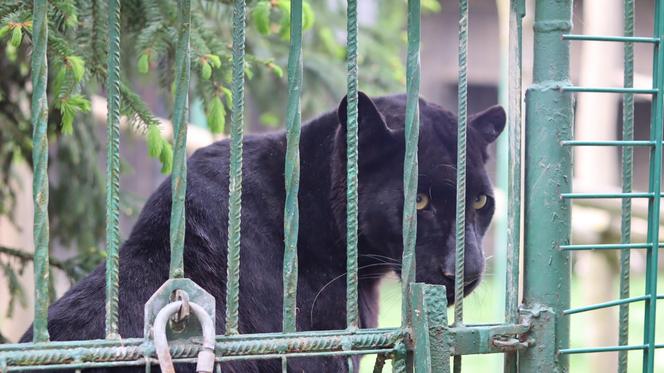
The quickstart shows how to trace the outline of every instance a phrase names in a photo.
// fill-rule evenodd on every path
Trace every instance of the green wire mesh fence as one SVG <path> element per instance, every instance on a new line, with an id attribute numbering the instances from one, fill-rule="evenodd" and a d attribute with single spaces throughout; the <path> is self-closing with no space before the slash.
<path id="1" fill-rule="evenodd" d="M 179 343 L 176 339 L 167 350 L 175 362 L 193 362 L 204 349 L 212 350 L 214 363 L 240 359 L 281 358 L 284 373 L 290 357 L 348 356 L 348 370 L 354 370 L 352 355 L 378 354 L 374 371 L 381 372 L 386 360 L 391 358 L 394 372 L 445 372 L 462 370 L 462 354 L 505 353 L 505 372 L 564 372 L 569 354 L 620 350 L 619 372 L 627 372 L 626 350 L 642 350 L 644 372 L 653 373 L 655 349 L 664 347 L 656 342 L 657 272 L 660 218 L 664 52 L 660 45 L 664 31 L 664 4 L 656 0 L 653 37 L 634 37 L 634 0 L 625 0 L 625 28 L 623 36 L 571 35 L 572 0 L 536 0 L 534 74 L 526 99 L 525 158 L 521 150 L 522 111 L 521 58 L 525 0 L 510 0 L 509 39 L 510 44 L 508 219 L 505 314 L 504 323 L 487 325 L 465 325 L 463 316 L 466 190 L 466 150 L 468 87 L 468 0 L 459 0 L 458 58 L 459 62 L 456 233 L 454 321 L 448 324 L 446 294 L 444 287 L 415 283 L 416 204 L 418 164 L 420 57 L 420 0 L 408 0 L 404 189 L 401 327 L 395 328 L 359 329 L 357 244 L 358 240 L 358 18 L 357 0 L 347 0 L 347 272 L 346 330 L 329 331 L 297 331 L 295 323 L 298 269 L 297 245 L 299 216 L 298 201 L 299 178 L 300 98 L 302 91 L 302 0 L 290 1 L 290 46 L 288 62 L 288 104 L 286 110 L 286 141 L 283 286 L 282 333 L 241 335 L 238 330 L 242 180 L 242 148 L 244 117 L 245 0 L 233 1 L 231 151 L 229 186 L 228 244 L 225 335 L 217 335 L 209 345 Z M 109 0 L 107 87 L 108 103 L 106 330 L 106 340 L 50 342 L 47 330 L 48 287 L 48 163 L 46 83 L 47 79 L 48 1 L 35 0 L 33 11 L 33 42 L 32 65 L 33 83 L 32 120 L 34 131 L 35 315 L 33 343 L 0 345 L 0 371 L 66 368 L 70 369 L 154 365 L 161 351 L 151 337 L 121 339 L 118 331 L 119 171 L 121 1 Z M 190 70 L 191 0 L 177 0 L 178 20 L 173 117 L 174 133 L 172 188 L 170 283 L 191 289 L 184 278 L 185 223 L 187 110 Z M 570 309 L 569 252 L 590 249 L 621 250 L 619 300 Z M 621 42 L 625 44 L 624 88 L 572 87 L 569 80 L 569 41 Z M 618 93 L 623 95 L 623 139 L 615 141 L 579 141 L 572 139 L 572 92 Z M 610 194 L 571 192 L 571 150 L 572 146 L 617 146 L 622 148 L 623 182 L 622 192 Z M 621 198 L 621 244 L 570 245 L 570 200 L 581 198 Z M 569 315 L 612 306 L 620 306 L 619 345 L 606 347 L 569 348 Z M 633 43 L 645 43 L 654 47 L 653 88 L 634 88 Z M 653 95 L 650 140 L 634 141 L 634 95 L 638 92 Z M 646 296 L 629 296 L 629 251 L 641 248 L 647 252 Z M 651 149 L 649 191 L 632 191 L 633 146 Z M 646 243 L 630 242 L 631 197 L 648 200 L 648 233 Z M 628 345 L 628 304 L 643 301 L 646 308 L 643 344 Z M 523 301 L 519 301 L 521 230 L 522 158 L 525 165 Z"/>

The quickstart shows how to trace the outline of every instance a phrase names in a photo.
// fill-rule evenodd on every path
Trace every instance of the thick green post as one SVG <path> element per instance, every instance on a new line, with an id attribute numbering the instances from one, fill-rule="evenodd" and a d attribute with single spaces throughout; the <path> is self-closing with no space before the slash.
<path id="1" fill-rule="evenodd" d="M 560 195 L 571 190 L 571 149 L 561 145 L 561 141 L 571 138 L 573 116 L 571 92 L 563 92 L 561 88 L 569 85 L 569 45 L 561 36 L 571 30 L 572 0 L 536 0 L 534 35 L 534 66 L 533 83 L 526 95 L 525 189 L 524 308 L 524 317 L 530 318 L 536 346 L 519 353 L 519 372 L 567 372 L 568 359 L 557 351 L 568 346 L 569 340 L 569 319 L 563 316 L 563 310 L 569 307 L 570 273 L 569 253 L 560 249 L 560 245 L 568 244 L 570 232 L 570 202 Z"/>
<path id="2" fill-rule="evenodd" d="M 447 307 L 446 290 L 444 286 L 419 283 L 413 283 L 410 288 L 412 321 L 412 336 L 414 344 L 413 362 L 415 373 L 450 373 L 450 350 L 448 324 L 446 311 Z"/>
<path id="3" fill-rule="evenodd" d="M 649 199 L 648 208 L 648 219 L 647 242 L 651 246 L 647 249 L 646 260 L 646 293 L 649 297 L 645 302 L 645 313 L 643 339 L 643 343 L 646 347 L 643 354 L 643 373 L 654 373 L 655 365 L 657 302 L 658 259 L 660 239 L 659 235 L 662 169 L 662 143 L 663 139 L 662 128 L 662 123 L 664 115 L 664 103 L 661 98 L 664 90 L 664 48 L 660 45 L 664 32 L 664 3 L 659 0 L 655 2 L 654 17 L 654 37 L 661 40 L 655 47 L 653 53 L 653 68 L 652 85 L 657 91 L 657 95 L 653 96 L 651 108 L 650 139 L 654 144 L 650 151 L 649 184 L 649 192 L 653 196 Z"/>

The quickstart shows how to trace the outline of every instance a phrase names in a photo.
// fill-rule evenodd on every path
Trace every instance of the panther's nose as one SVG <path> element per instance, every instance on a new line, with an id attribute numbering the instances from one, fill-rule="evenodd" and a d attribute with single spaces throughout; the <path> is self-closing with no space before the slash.
<path id="1" fill-rule="evenodd" d="M 464 280 L 464 286 L 467 286 L 475 283 L 480 280 L 481 276 L 481 274 L 473 274 L 465 273 Z M 456 275 L 452 272 L 447 271 L 443 270 L 443 276 L 449 280 L 453 283 L 454 283 Z"/>

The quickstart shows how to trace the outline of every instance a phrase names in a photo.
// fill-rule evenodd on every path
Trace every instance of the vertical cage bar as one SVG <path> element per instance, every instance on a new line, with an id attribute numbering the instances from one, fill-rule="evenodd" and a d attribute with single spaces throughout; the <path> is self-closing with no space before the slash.
<path id="1" fill-rule="evenodd" d="M 521 72 L 522 56 L 522 20 L 525 15 L 525 0 L 511 0 L 510 21 L 509 60 L 510 70 L 508 94 L 509 147 L 508 160 L 509 167 L 508 174 L 508 196 L 509 206 L 508 215 L 507 268 L 506 292 L 507 296 L 505 313 L 507 322 L 514 324 L 518 322 L 518 305 L 520 247 L 521 191 L 521 139 L 522 123 L 521 119 L 522 111 L 522 76 Z"/>
<path id="2" fill-rule="evenodd" d="M 626 93 L 623 97 L 622 141 L 632 141 L 634 137 L 634 94 Z M 621 149 L 622 161 L 622 193 L 632 193 L 633 155 L 633 147 L 628 146 Z M 630 297 L 630 249 L 623 249 L 620 253 L 620 298 L 624 299 Z M 621 213 L 621 243 L 626 244 L 631 243 L 631 224 L 632 200 L 626 197 L 622 200 Z M 634 71 L 634 52 L 633 43 L 624 43 L 624 69 L 623 86 L 629 88 L 633 87 Z M 624 304 L 619 306 L 619 345 L 627 345 L 629 333 L 629 304 Z M 634 36 L 634 0 L 624 0 L 624 36 L 629 37 Z M 618 368 L 619 373 L 626 373 L 628 366 L 628 351 L 619 351 Z"/>
<path id="3" fill-rule="evenodd" d="M 562 146 L 560 141 L 571 138 L 573 121 L 572 94 L 562 89 L 569 86 L 569 43 L 561 38 L 563 34 L 569 33 L 572 25 L 572 0 L 537 0 L 535 10 L 533 83 L 527 91 L 526 101 L 525 148 L 525 189 L 524 220 L 528 222 L 524 227 L 524 306 L 526 310 L 537 310 L 538 317 L 533 319 L 533 337 L 547 342 L 538 347 L 519 352 L 519 371 L 526 373 L 567 371 L 568 359 L 557 352 L 569 345 L 569 319 L 561 313 L 570 306 L 570 272 L 569 253 L 559 249 L 560 245 L 569 244 L 571 215 L 569 200 L 560 197 L 571 190 L 571 153 L 569 147 Z"/>
<path id="4" fill-rule="evenodd" d="M 455 292 L 454 315 L 454 324 L 463 325 L 464 270 L 465 256 L 465 232 L 466 184 L 467 106 L 467 53 L 468 31 L 468 0 L 459 0 L 459 19 L 458 84 L 458 119 L 457 142 L 457 169 L 456 192 L 456 219 L 455 232 L 456 236 L 455 267 Z"/>
<path id="5" fill-rule="evenodd" d="M 35 250 L 34 261 L 35 297 L 33 332 L 33 342 L 46 342 L 49 338 L 47 326 L 47 319 L 49 300 L 49 231 L 48 208 L 49 193 L 48 172 L 48 147 L 47 128 L 48 122 L 47 81 L 48 71 L 47 54 L 48 20 L 47 22 L 48 4 L 46 0 L 35 0 L 33 4 L 33 48 L 31 64 L 32 72 L 32 84 L 33 88 L 31 108 L 31 118 L 33 130 L 33 192 L 34 214 L 34 246 Z"/>
<path id="6" fill-rule="evenodd" d="M 301 118 L 300 105 L 302 70 L 301 50 L 302 46 L 302 0 L 293 0 L 291 6 L 290 45 L 288 63 L 288 82 L 287 129 L 287 145 L 285 165 L 285 180 L 286 196 L 284 218 L 285 250 L 283 268 L 283 332 L 296 332 L 296 303 L 298 267 L 297 244 L 299 224 L 299 218 L 298 195 L 300 179 L 300 158 L 299 149 Z"/>
<path id="7" fill-rule="evenodd" d="M 285 183 L 286 195 L 284 213 L 284 233 L 285 241 L 283 271 L 283 332 L 296 332 L 298 261 L 297 244 L 299 225 L 299 214 L 298 197 L 300 178 L 300 158 L 299 149 L 301 122 L 300 100 L 303 68 L 301 56 L 302 42 L 302 0 L 293 0 L 291 4 L 290 44 L 288 62 L 288 97 L 286 121 L 287 146 L 285 164 Z M 282 357 L 282 372 L 287 373 L 287 359 Z"/>
<path id="8" fill-rule="evenodd" d="M 357 253 L 358 231 L 358 134 L 358 77 L 357 54 L 358 33 L 357 16 L 357 0 L 347 0 L 347 7 L 347 118 L 347 124 L 346 128 L 347 140 L 347 193 L 346 197 L 347 205 L 347 279 L 346 292 L 347 307 L 346 311 L 347 327 L 351 329 L 357 328 L 359 324 L 357 299 L 358 295 Z"/>
<path id="9" fill-rule="evenodd" d="M 244 122 L 243 118 L 244 110 L 244 65 L 245 43 L 245 0 L 235 0 L 233 13 L 232 80 L 232 90 L 231 135 L 229 190 L 228 243 L 226 303 L 226 321 L 225 334 L 230 335 L 238 333 L 239 290 L 240 268 L 241 216 L 242 175 L 242 154 L 243 144 L 242 140 Z"/>
<path id="10" fill-rule="evenodd" d="M 183 257 L 185 234 L 185 212 L 186 178 L 187 169 L 186 164 L 187 109 L 190 72 L 190 35 L 191 7 L 190 0 L 178 0 L 177 5 L 178 29 L 178 36 L 176 54 L 176 65 L 175 98 L 173 118 L 174 132 L 174 147 L 173 170 L 171 178 L 172 207 L 170 225 L 170 247 L 171 251 L 170 278 L 179 278 L 184 276 L 184 268 Z"/>
<path id="11" fill-rule="evenodd" d="M 458 39 L 459 43 L 458 58 L 458 118 L 457 141 L 457 169 L 456 192 L 455 249 L 455 286 L 454 309 L 454 325 L 463 326 L 464 271 L 465 257 L 466 179 L 467 114 L 467 60 L 468 38 L 468 0 L 459 0 L 459 20 Z M 453 357 L 455 373 L 461 372 L 462 366 L 462 358 L 459 354 Z"/>
<path id="12" fill-rule="evenodd" d="M 116 339 L 120 337 L 118 330 L 118 320 L 119 270 L 118 255 L 120 242 L 119 219 L 120 147 L 120 130 L 119 126 L 120 112 L 120 19 L 121 4 L 119 0 L 109 0 L 108 7 L 108 36 L 109 40 L 107 65 L 108 73 L 106 85 L 107 93 L 107 144 L 106 177 L 106 250 L 107 254 L 106 267 L 106 316 L 105 323 L 106 339 Z"/>
<path id="13" fill-rule="evenodd" d="M 507 323 L 516 324 L 519 318 L 519 256 L 521 245 L 521 116 L 521 64 L 522 54 L 521 50 L 523 35 L 523 18 L 526 13 L 526 7 L 525 0 L 512 0 L 510 6 L 510 34 L 509 47 L 510 53 L 509 60 L 510 72 L 508 94 L 509 111 L 508 115 L 509 125 L 508 134 L 509 148 L 508 161 L 509 165 L 508 176 L 508 194 L 509 208 L 507 212 L 507 292 L 505 302 L 505 314 Z"/>
<path id="14" fill-rule="evenodd" d="M 522 47 L 523 29 L 522 25 L 525 14 L 525 0 L 510 0 L 509 29 L 509 52 L 508 63 L 509 67 L 508 88 L 508 202 L 507 232 L 505 308 L 505 319 L 507 323 L 517 324 L 519 316 L 519 276 L 521 228 L 521 171 L 522 103 Z M 517 371 L 517 353 L 506 353 L 504 363 L 504 372 L 512 373 Z"/>
<path id="15" fill-rule="evenodd" d="M 419 115 L 420 60 L 420 0 L 408 0 L 408 28 L 407 33 L 408 37 L 407 64 L 407 96 L 405 120 L 405 145 L 404 172 L 403 250 L 402 265 L 402 327 L 408 327 L 410 323 L 410 305 L 411 301 L 409 291 L 411 283 L 415 282 L 416 263 L 415 258 L 415 249 L 417 234 L 417 220 L 416 199 L 418 184 L 418 165 Z"/>
<path id="16" fill-rule="evenodd" d="M 645 373 L 654 373 L 656 325 L 657 288 L 658 266 L 660 206 L 662 155 L 662 137 L 663 103 L 661 93 L 664 88 L 664 50 L 660 43 L 656 43 L 653 55 L 653 87 L 658 90 L 651 106 L 651 116 L 650 139 L 656 143 L 651 149 L 650 156 L 649 179 L 649 192 L 654 196 L 649 199 L 648 208 L 648 219 L 647 242 L 652 245 L 647 249 L 646 272 L 646 288 L 645 293 L 651 295 L 645 302 L 644 344 L 648 347 L 644 350 L 643 359 L 643 367 Z M 661 0 L 657 0 L 655 5 L 654 26 L 654 37 L 661 39 L 664 34 L 664 5 Z"/>

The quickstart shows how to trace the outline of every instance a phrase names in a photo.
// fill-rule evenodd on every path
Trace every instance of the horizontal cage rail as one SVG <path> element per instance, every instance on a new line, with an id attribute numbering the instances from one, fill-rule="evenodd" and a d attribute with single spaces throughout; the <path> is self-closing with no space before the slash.
<path id="1" fill-rule="evenodd" d="M 651 248 L 653 245 L 649 243 L 620 243 L 618 244 L 579 244 L 561 245 L 560 248 L 561 250 L 572 251 L 597 250 L 611 250 L 634 249 L 644 249 Z M 664 245 L 660 242 L 659 247 L 661 247 Z"/>
<path id="2" fill-rule="evenodd" d="M 398 342 L 404 339 L 408 333 L 403 329 L 397 328 L 386 328 L 382 329 L 360 329 L 353 331 L 327 331 L 216 336 L 215 352 L 217 361 L 278 358 L 286 356 L 304 357 L 309 356 L 373 354 L 378 353 L 392 352 Z M 0 363 L 5 365 L 7 371 L 62 368 L 75 369 L 138 365 L 151 362 L 156 353 L 152 341 L 141 338 L 128 338 L 121 340 L 57 341 L 48 343 L 30 344 L 8 344 L 0 346 Z M 490 324 L 454 327 L 444 330 L 449 339 L 451 355 L 482 354 L 504 352 L 504 348 L 492 342 L 497 338 L 522 335 L 528 332 L 531 326 L 524 324 Z M 174 362 L 192 362 L 201 348 L 199 344 L 191 343 L 185 345 L 173 343 L 170 347 Z"/>
<path id="3" fill-rule="evenodd" d="M 617 93 L 648 94 L 657 94 L 659 89 L 653 88 L 644 88 L 622 87 L 590 87 L 570 86 L 565 87 L 561 87 L 561 91 L 572 92 L 577 92 L 600 93 Z"/>
<path id="4" fill-rule="evenodd" d="M 655 196 L 655 193 L 643 192 L 633 192 L 629 193 L 562 193 L 560 198 L 569 199 L 600 199 L 623 198 L 651 198 Z M 663 195 L 659 194 L 660 198 Z"/>
<path id="5" fill-rule="evenodd" d="M 582 140 L 569 140 L 565 141 L 561 141 L 561 145 L 566 146 L 623 146 L 625 147 L 630 146 L 654 146 L 657 144 L 653 141 L 643 140 L 606 140 L 602 141 Z"/>
<path id="6" fill-rule="evenodd" d="M 646 43 L 659 44 L 660 40 L 659 38 L 649 37 L 627 36 L 610 36 L 594 35 L 572 34 L 563 34 L 563 40 L 582 41 L 596 41 L 615 42 L 638 43 Z"/>
<path id="7" fill-rule="evenodd" d="M 586 312 L 615 306 L 620 305 L 633 303 L 645 300 L 650 298 L 650 294 L 641 296 L 626 298 L 621 299 L 592 305 L 574 308 L 568 309 L 563 311 L 563 315 L 568 315 Z"/>

